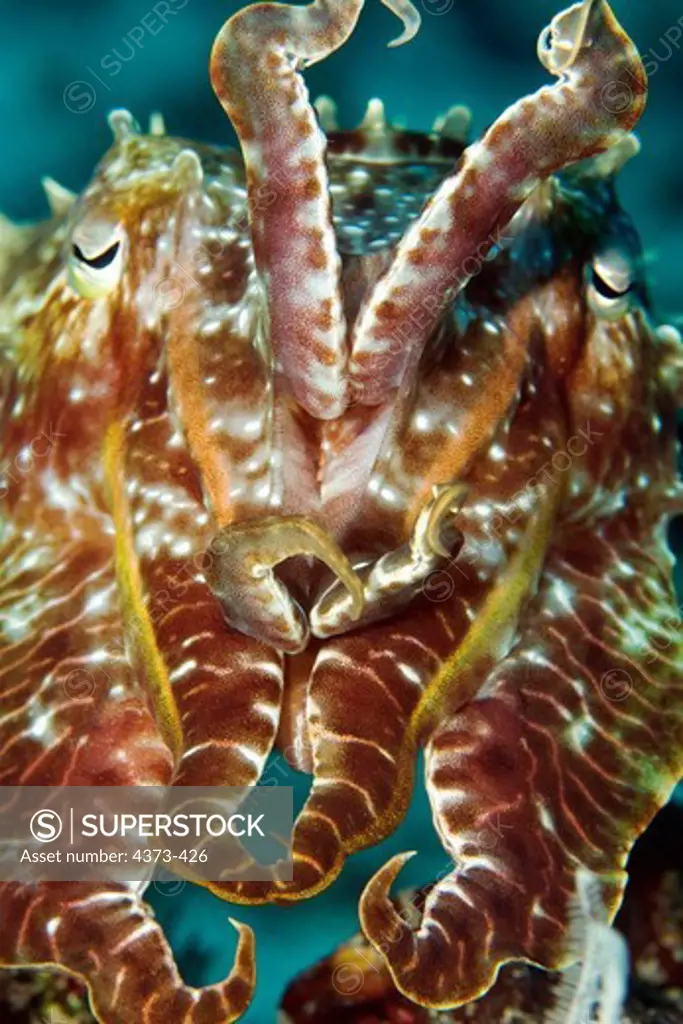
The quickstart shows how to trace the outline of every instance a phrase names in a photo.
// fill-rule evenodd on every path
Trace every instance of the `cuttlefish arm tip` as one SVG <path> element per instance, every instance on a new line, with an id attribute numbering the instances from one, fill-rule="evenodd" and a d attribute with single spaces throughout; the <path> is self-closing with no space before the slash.
<path id="1" fill-rule="evenodd" d="M 421 15 L 410 0 L 382 0 L 382 3 L 403 22 L 404 30 L 399 37 L 389 42 L 388 47 L 395 48 L 404 45 L 412 40 L 418 34 L 421 24 Z"/>

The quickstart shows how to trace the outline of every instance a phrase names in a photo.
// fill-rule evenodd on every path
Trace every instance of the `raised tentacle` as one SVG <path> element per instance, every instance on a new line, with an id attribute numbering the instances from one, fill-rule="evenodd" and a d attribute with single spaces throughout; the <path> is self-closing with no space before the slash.
<path id="1" fill-rule="evenodd" d="M 340 293 L 340 265 L 331 218 L 328 179 L 324 163 L 325 142 L 298 69 L 318 62 L 342 46 L 354 29 L 364 0 L 318 0 L 304 9 L 269 3 L 253 5 L 233 15 L 218 35 L 210 58 L 213 89 L 236 129 L 247 165 L 251 230 L 255 257 L 267 298 L 271 350 L 277 367 L 281 369 L 295 398 L 312 416 L 335 419 L 345 408 L 346 331 Z M 420 21 L 410 0 L 382 0 L 407 26 L 401 43 L 415 33 Z"/>
<path id="2" fill-rule="evenodd" d="M 312 556 L 318 558 L 336 574 L 349 597 L 352 616 L 358 619 L 362 615 L 364 595 L 362 583 L 344 554 L 329 534 L 312 520 L 299 516 L 273 517 L 224 528 L 211 542 L 208 581 L 221 603 L 227 620 L 243 632 L 257 637 L 281 650 L 296 654 L 305 647 L 309 638 L 309 627 L 304 613 L 282 581 L 277 578 L 273 570 L 285 560 L 299 556 Z"/>
<path id="3" fill-rule="evenodd" d="M 617 22 L 606 0 L 585 0 L 557 16 L 541 37 L 538 53 L 545 67 L 561 81 L 513 104 L 478 142 L 468 148 L 456 173 L 444 182 L 399 246 L 392 265 L 377 284 L 354 326 L 350 371 L 362 403 L 375 404 L 399 385 L 408 363 L 414 363 L 447 304 L 462 289 L 499 241 L 505 225 L 540 182 L 566 165 L 609 149 L 636 124 L 644 108 L 647 87 L 644 69 L 636 49 Z"/>
<path id="4" fill-rule="evenodd" d="M 462 536 L 456 526 L 457 512 L 465 499 L 466 489 L 459 485 L 435 485 L 433 496 L 419 515 L 410 541 L 374 561 L 365 561 L 355 568 L 363 586 L 362 616 L 354 615 L 353 596 L 337 581 L 323 593 L 311 611 L 310 624 L 313 635 L 322 638 L 341 633 L 386 618 L 404 608 L 422 589 L 429 575 L 447 567 L 457 555 L 458 548 L 462 545 Z"/>

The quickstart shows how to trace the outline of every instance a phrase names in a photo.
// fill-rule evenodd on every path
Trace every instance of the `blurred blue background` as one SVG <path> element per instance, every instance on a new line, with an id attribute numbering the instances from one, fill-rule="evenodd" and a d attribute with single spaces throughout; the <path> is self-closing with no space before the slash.
<path id="1" fill-rule="evenodd" d="M 170 132 L 221 144 L 234 142 L 232 131 L 210 90 L 207 67 L 208 52 L 221 23 L 242 4 L 231 0 L 170 0 L 157 8 L 167 23 L 152 14 L 155 0 L 27 0 L 0 0 L 2 31 L 0 70 L 0 210 L 15 219 L 39 218 L 47 213 L 39 177 L 46 174 L 79 191 L 111 141 L 104 117 L 112 107 L 125 106 L 144 124 L 151 111 L 161 110 Z M 476 129 L 486 127 L 506 105 L 547 80 L 535 56 L 536 37 L 562 5 L 561 0 L 422 0 L 423 29 L 411 46 L 388 51 L 384 44 L 397 35 L 398 22 L 375 0 L 369 0 L 358 31 L 345 49 L 306 75 L 313 95 L 328 93 L 339 102 L 342 126 L 357 124 L 370 97 L 382 96 L 391 117 L 412 128 L 429 128 L 436 116 L 454 103 L 465 102 L 473 108 Z M 172 940 L 188 982 L 214 982 L 228 970 L 235 946 L 227 918 L 231 914 L 253 925 L 257 932 L 259 983 L 256 1000 L 246 1019 L 250 1024 L 270 1024 L 286 982 L 357 929 L 356 903 L 365 880 L 394 852 L 419 847 L 420 854 L 400 878 L 404 884 L 428 881 L 442 867 L 443 855 L 433 835 L 425 799 L 421 795 L 401 830 L 383 846 L 352 859 L 340 881 L 321 898 L 289 909 L 233 907 L 189 886 L 180 894 L 154 893 L 153 902 Z M 681 310 L 680 281 L 683 262 L 683 189 L 681 185 L 683 68 L 683 0 L 614 0 L 614 9 L 649 61 L 651 102 L 639 130 L 644 152 L 622 174 L 622 200 L 634 217 L 646 247 L 655 302 L 663 318 L 677 323 Z M 282 775 L 282 784 L 296 784 L 299 803 L 303 802 L 307 780 Z"/>

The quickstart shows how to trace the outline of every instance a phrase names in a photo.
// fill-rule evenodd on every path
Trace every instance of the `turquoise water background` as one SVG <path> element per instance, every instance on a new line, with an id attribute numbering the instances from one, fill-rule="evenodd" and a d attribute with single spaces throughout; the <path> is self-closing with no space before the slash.
<path id="1" fill-rule="evenodd" d="M 16 219 L 43 217 L 47 207 L 38 182 L 44 173 L 79 191 L 111 139 L 104 117 L 112 107 L 128 106 L 143 124 L 153 110 L 163 111 L 170 133 L 230 145 L 235 138 L 207 83 L 207 55 L 220 25 L 240 4 L 215 0 L 178 0 L 162 29 L 138 31 L 155 4 L 149 0 L 27 0 L 0 0 L 2 35 L 0 42 L 0 210 Z M 375 0 L 369 0 L 358 31 L 345 50 L 306 74 L 313 95 L 329 93 L 339 102 L 342 125 L 357 124 L 369 97 L 384 97 L 390 117 L 412 128 L 427 128 L 450 104 L 464 102 L 473 108 L 476 129 L 483 129 L 508 104 L 547 81 L 535 55 L 536 37 L 561 5 L 547 0 L 423 0 L 423 32 L 409 47 L 388 51 L 384 44 L 397 34 L 398 22 Z M 233 907 L 189 886 L 177 895 L 153 894 L 153 903 L 171 938 L 187 980 L 197 984 L 218 980 L 230 966 L 235 944 L 227 918 L 232 915 L 253 925 L 257 934 L 259 982 L 256 999 L 246 1019 L 251 1024 L 271 1024 L 282 989 L 294 975 L 357 930 L 356 900 L 366 880 L 394 852 L 417 848 L 421 853 L 401 875 L 401 885 L 427 881 L 437 873 L 445 860 L 432 830 L 425 798 L 421 791 L 404 825 L 389 842 L 351 859 L 341 879 L 322 897 L 290 909 Z M 654 297 L 664 318 L 676 318 L 681 312 L 681 268 L 683 264 L 683 189 L 681 185 L 683 70 L 683 50 L 675 40 L 678 21 L 683 25 L 683 0 L 615 0 L 614 8 L 649 60 L 651 100 L 640 131 L 644 151 L 623 174 L 622 196 L 645 242 Z M 290 774 L 281 783 L 295 785 L 301 804 L 308 781 Z"/>

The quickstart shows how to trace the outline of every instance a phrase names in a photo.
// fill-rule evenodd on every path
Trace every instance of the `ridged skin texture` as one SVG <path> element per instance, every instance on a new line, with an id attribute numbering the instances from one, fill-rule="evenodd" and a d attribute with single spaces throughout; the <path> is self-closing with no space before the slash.
<path id="1" fill-rule="evenodd" d="M 599 892 L 599 917 L 609 922 L 620 902 L 626 854 L 682 774 L 683 686 L 666 525 L 680 504 L 674 432 L 681 377 L 681 342 L 672 328 L 658 328 L 647 303 L 637 238 L 614 198 L 614 174 L 636 146 L 629 134 L 645 104 L 645 76 L 637 53 L 604 0 L 584 0 L 556 18 L 538 53 L 558 82 L 516 103 L 472 146 L 448 116 L 430 137 L 392 130 L 375 102 L 357 132 L 321 131 L 298 70 L 341 47 L 361 13 L 361 0 L 319 0 L 306 8 L 261 4 L 241 10 L 219 33 L 210 64 L 214 89 L 237 129 L 244 156 L 138 129 L 128 114 L 113 114 L 114 144 L 80 198 L 52 192 L 54 218 L 32 229 L 0 224 L 0 320 L 3 465 L 0 600 L 0 784 L 248 785 L 257 783 L 274 748 L 314 778 L 295 827 L 293 881 L 215 883 L 210 888 L 234 903 L 287 902 L 314 895 L 336 879 L 348 854 L 385 838 L 401 821 L 410 800 L 417 749 L 423 747 L 434 823 L 454 866 L 432 889 L 417 930 L 398 915 L 388 891 L 405 858 L 391 861 L 367 886 L 359 906 L 363 927 L 402 992 L 425 1006 L 459 1006 L 487 991 L 502 963 L 521 958 L 555 970 L 573 959 L 585 879 Z M 73 885 L 0 885 L 0 964 L 56 964 L 87 980 L 95 1013 L 104 1024 L 227 1021 L 243 1014 L 254 986 L 253 935 L 243 926 L 231 976 L 206 990 L 184 985 L 163 934 L 137 887 Z M 408 0 L 390 0 L 410 36 L 417 18 Z M 614 103 L 613 86 L 627 81 L 630 103 Z"/>

